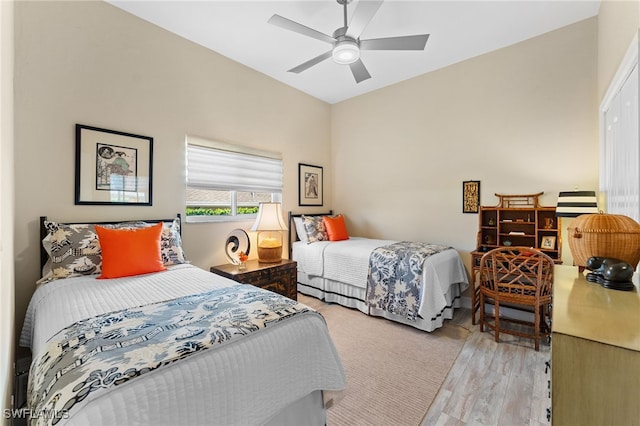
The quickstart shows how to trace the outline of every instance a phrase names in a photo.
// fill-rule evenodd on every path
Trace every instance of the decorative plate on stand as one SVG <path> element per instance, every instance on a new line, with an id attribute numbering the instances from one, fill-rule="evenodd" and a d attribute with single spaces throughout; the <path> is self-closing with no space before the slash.
<path id="1" fill-rule="evenodd" d="M 225 249 L 225 253 L 229 262 L 236 265 L 240 264 L 239 255 L 241 251 L 246 255 L 248 255 L 250 251 L 250 242 L 248 234 L 244 230 L 240 229 L 234 229 L 228 236 L 226 240 Z"/>

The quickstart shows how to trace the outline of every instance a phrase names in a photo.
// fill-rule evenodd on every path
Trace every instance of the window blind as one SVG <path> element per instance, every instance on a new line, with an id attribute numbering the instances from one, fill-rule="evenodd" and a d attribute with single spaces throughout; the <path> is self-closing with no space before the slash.
<path id="1" fill-rule="evenodd" d="M 220 190 L 229 190 L 255 192 L 282 193 L 283 184 L 282 159 L 276 158 L 201 146 L 187 143 L 187 186 L 194 188 Z"/>
<path id="2" fill-rule="evenodd" d="M 639 129 L 638 69 L 637 64 L 622 86 L 620 91 L 616 93 L 611 102 L 609 109 L 604 112 L 604 122 L 605 126 L 604 139 L 604 145 L 602 151 L 601 188 L 606 194 L 606 209 L 608 213 L 627 215 L 637 221 L 640 221 L 640 170 Z"/>

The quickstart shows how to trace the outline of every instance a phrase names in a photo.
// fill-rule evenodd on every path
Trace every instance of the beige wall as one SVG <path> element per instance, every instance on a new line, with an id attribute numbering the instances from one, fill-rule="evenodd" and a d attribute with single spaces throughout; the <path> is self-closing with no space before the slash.
<path id="1" fill-rule="evenodd" d="M 330 106 L 259 73 L 165 31 L 103 2 L 18 2 L 16 6 L 16 94 L 15 117 L 16 143 L 15 152 L 16 186 L 16 316 L 18 328 L 39 274 L 38 217 L 44 214 L 55 220 L 101 220 L 169 217 L 184 210 L 184 141 L 186 133 L 284 153 L 284 211 L 294 209 L 297 204 L 297 163 L 304 162 L 329 168 Z M 153 207 L 74 206 L 75 123 L 84 124 L 154 137 Z M 186 224 L 183 231 L 185 251 L 194 264 L 204 268 L 226 262 L 222 244 L 231 230 L 240 227 L 248 229 L 251 223 Z M 331 177 L 326 178 L 325 196 L 330 199 Z"/>
<path id="2" fill-rule="evenodd" d="M 425 241 L 452 245 L 462 253 L 469 267 L 468 252 L 476 248 L 477 214 L 462 214 L 462 180 L 481 180 L 481 204 L 496 205 L 494 193 L 517 194 L 544 192 L 542 203 L 548 205 L 555 204 L 559 190 L 597 189 L 598 173 L 596 40 L 597 20 L 592 18 L 497 51 L 334 105 L 332 109 L 332 155 L 334 187 L 333 209 L 345 213 L 352 234 L 386 238 Z M 566 262 L 573 262 L 566 246 L 562 255 Z"/>
<path id="3" fill-rule="evenodd" d="M 284 152 L 285 172 L 284 210 L 315 211 L 297 206 L 297 162 L 325 166 L 325 206 L 346 214 L 352 234 L 399 239 L 426 240 L 450 244 L 465 253 L 474 248 L 478 216 L 461 213 L 461 181 L 472 179 L 482 180 L 482 204 L 494 204 L 493 192 L 518 193 L 545 191 L 544 202 L 552 205 L 559 190 L 597 187 L 597 105 L 629 44 L 640 19 L 639 1 L 603 0 L 597 26 L 592 19 L 330 107 L 251 70 L 164 31 L 101 2 L 21 2 L 16 5 L 15 160 L 16 220 L 15 224 L 16 314 L 18 328 L 38 274 L 38 217 L 45 214 L 60 220 L 101 220 L 170 216 L 183 210 L 183 140 L 186 133 Z M 154 207 L 73 206 L 75 122 L 153 136 L 155 143 Z M 231 229 L 249 224 L 185 224 L 185 250 L 197 266 L 224 263 L 221 243 Z M 7 70 L 8 2 L 2 1 L 2 165 L 13 147 L 7 133 L 14 126 L 7 108 L 10 74 Z M 13 304 L 4 296 L 13 293 L 2 268 L 2 347 L 6 347 Z M 11 353 L 1 352 L 0 373 L 9 375 Z M 7 205 L 6 184 L 12 180 L 2 168 L 2 213 Z M 7 234 L 3 225 L 3 254 L 7 255 Z M 8 381 L 3 380 L 5 406 L 9 396 Z"/>
<path id="4" fill-rule="evenodd" d="M 604 96 L 622 60 L 634 37 L 640 29 L 640 0 L 602 0 L 598 17 L 598 36 L 597 40 L 598 50 L 598 89 L 599 101 Z"/>
<path id="5" fill-rule="evenodd" d="M 13 74 L 14 61 L 13 52 L 13 11 L 14 5 L 12 1 L 1 1 L 0 6 L 0 155 L 0 349 L 0 401 L 4 410 L 10 408 L 12 391 L 14 344 L 14 287 L 13 236 L 14 230 L 13 219 L 14 209 L 13 196 L 14 192 L 13 161 Z M 0 424 L 8 425 L 12 422 L 2 415 Z"/>

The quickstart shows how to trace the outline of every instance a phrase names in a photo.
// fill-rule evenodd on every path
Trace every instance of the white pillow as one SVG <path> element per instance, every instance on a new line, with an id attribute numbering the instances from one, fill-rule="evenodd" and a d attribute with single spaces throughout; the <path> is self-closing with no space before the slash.
<path id="1" fill-rule="evenodd" d="M 305 243 L 308 243 L 307 233 L 304 225 L 302 217 L 293 217 L 296 230 L 296 234 L 297 234 L 299 240 Z"/>

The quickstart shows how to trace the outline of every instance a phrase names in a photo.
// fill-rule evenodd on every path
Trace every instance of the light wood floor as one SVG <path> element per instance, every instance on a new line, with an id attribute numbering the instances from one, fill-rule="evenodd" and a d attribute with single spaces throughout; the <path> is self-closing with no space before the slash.
<path id="1" fill-rule="evenodd" d="M 550 374 L 545 372 L 545 362 L 549 360 L 550 355 L 548 342 L 541 343 L 539 353 L 534 350 L 532 340 L 508 335 L 500 335 L 500 343 L 495 343 L 492 332 L 480 333 L 478 325 L 471 325 L 470 309 L 457 309 L 451 322 L 472 331 L 420 426 L 445 425 L 548 425 L 546 409 L 551 405 L 548 386 Z"/>

